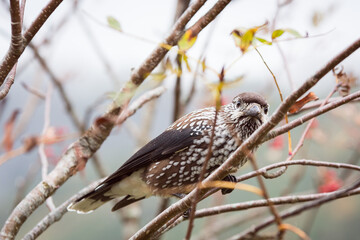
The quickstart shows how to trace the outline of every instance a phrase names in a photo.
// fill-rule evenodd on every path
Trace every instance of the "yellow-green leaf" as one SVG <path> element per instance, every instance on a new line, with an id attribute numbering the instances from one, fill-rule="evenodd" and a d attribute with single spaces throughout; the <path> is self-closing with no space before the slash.
<path id="1" fill-rule="evenodd" d="M 197 35 L 191 30 L 193 29 L 188 29 L 183 35 L 179 41 L 178 40 L 178 44 L 179 50 L 185 51 L 191 48 L 194 44 L 197 38 Z"/>
<path id="2" fill-rule="evenodd" d="M 285 31 L 282 29 L 276 29 L 278 30 L 274 30 L 272 34 L 272 39 L 275 39 L 281 36 Z"/>
<path id="3" fill-rule="evenodd" d="M 253 29 L 249 29 L 249 30 L 245 32 L 243 36 L 241 38 L 240 48 L 242 52 L 246 52 L 248 48 L 249 48 L 252 43 L 254 35 L 254 33 Z"/>
<path id="4" fill-rule="evenodd" d="M 275 30 L 272 34 L 272 39 L 275 39 L 283 35 L 285 32 L 290 34 L 296 37 L 297 38 L 302 37 L 296 30 L 289 28 L 285 28 L 287 29 L 279 29 Z"/>
<path id="5" fill-rule="evenodd" d="M 257 40 L 262 43 L 268 45 L 272 45 L 272 42 L 267 41 L 267 40 L 262 38 L 256 37 Z"/>
<path id="6" fill-rule="evenodd" d="M 111 16 L 108 16 L 107 19 L 108 25 L 112 28 L 118 31 L 122 32 L 122 29 L 120 24 L 118 20 Z"/>
<path id="7" fill-rule="evenodd" d="M 183 60 L 185 63 L 188 71 L 191 72 L 191 69 L 189 64 L 187 55 L 186 54 L 182 54 Z"/>

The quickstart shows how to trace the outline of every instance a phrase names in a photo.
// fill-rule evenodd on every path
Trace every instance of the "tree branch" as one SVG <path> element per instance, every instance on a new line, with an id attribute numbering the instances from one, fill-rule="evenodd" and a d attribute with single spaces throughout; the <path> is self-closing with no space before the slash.
<path id="1" fill-rule="evenodd" d="M 21 32 L 21 28 L 20 17 L 18 20 L 20 21 L 12 21 L 15 25 L 12 25 L 12 29 L 17 28 L 16 32 L 17 34 L 20 27 L 20 36 L 18 35 L 14 38 L 12 34 L 12 42 L 8 51 L 5 56 L 0 65 L 0 86 L 2 85 L 5 79 L 25 49 L 32 39 L 43 25 L 50 15 L 52 14 L 62 1 L 63 0 L 52 0 L 44 7 L 39 15 L 28 29 L 22 37 Z M 16 7 L 19 8 L 19 4 L 18 0 L 14 0 L 10 3 L 18 6 Z M 16 45 L 13 44 L 13 40 L 17 41 Z"/>
<path id="2" fill-rule="evenodd" d="M 77 199 L 78 199 L 90 192 L 94 190 L 97 185 L 101 183 L 104 179 L 104 178 L 101 179 L 96 181 L 92 183 L 85 188 L 83 189 L 63 203 L 53 211 L 48 214 L 39 222 L 38 222 L 36 226 L 24 236 L 23 240 L 32 240 L 37 238 L 38 237 L 54 223 L 61 220 L 62 216 L 69 211 L 66 210 L 68 206 Z"/>
<path id="3" fill-rule="evenodd" d="M 330 193 L 327 194 L 327 196 L 322 197 L 313 201 L 306 203 L 303 205 L 299 207 L 295 207 L 285 211 L 281 213 L 281 217 L 284 219 L 292 216 L 297 215 L 304 211 L 308 210 L 312 208 L 317 207 L 323 204 L 341 197 L 345 197 L 349 195 L 352 190 L 354 190 L 360 186 L 360 179 L 357 180 L 357 181 L 350 186 L 346 188 Z M 262 229 L 270 225 L 276 220 L 272 217 L 263 222 L 256 226 L 252 226 L 251 229 L 246 230 L 241 233 L 238 235 L 233 236 L 231 239 L 243 239 L 248 236 L 252 236 Z"/>
<path id="4" fill-rule="evenodd" d="M 9 51 L 13 51 L 15 53 L 19 52 L 21 48 L 23 40 L 22 37 L 22 18 L 23 10 L 24 9 L 20 10 L 19 0 L 10 0 L 10 5 L 11 27 L 11 40 L 10 47 Z M 0 80 L 0 86 L 2 86 L 2 88 L 0 92 L 0 100 L 4 99 L 7 95 L 9 92 L 11 87 L 14 82 L 16 73 L 17 61 L 16 61 L 14 65 L 11 69 L 10 74 L 7 79 L 4 85 L 2 80 Z"/>

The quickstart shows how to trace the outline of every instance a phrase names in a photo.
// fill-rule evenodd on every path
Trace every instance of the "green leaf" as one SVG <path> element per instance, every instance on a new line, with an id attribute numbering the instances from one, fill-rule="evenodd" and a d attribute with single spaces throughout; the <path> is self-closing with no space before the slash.
<path id="1" fill-rule="evenodd" d="M 107 20 L 109 27 L 110 27 L 118 31 L 122 32 L 122 29 L 120 23 L 119 24 L 118 20 L 111 16 L 109 16 L 108 15 Z"/>
<path id="2" fill-rule="evenodd" d="M 281 36 L 286 31 L 282 29 L 276 29 L 278 30 L 274 30 L 272 34 L 272 39 L 275 39 Z"/>
<path id="3" fill-rule="evenodd" d="M 272 45 L 272 42 L 267 41 L 267 40 L 262 38 L 256 37 L 257 40 L 262 43 L 268 45 Z"/>

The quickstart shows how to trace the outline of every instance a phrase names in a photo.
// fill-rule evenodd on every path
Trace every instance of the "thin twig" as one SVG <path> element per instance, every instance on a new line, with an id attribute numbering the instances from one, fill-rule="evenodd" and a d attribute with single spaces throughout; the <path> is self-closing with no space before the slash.
<path id="1" fill-rule="evenodd" d="M 53 87 L 50 83 L 49 85 L 45 100 L 44 123 L 43 131 L 42 132 L 42 136 L 45 136 L 50 126 L 50 118 L 51 100 L 51 96 L 53 91 Z M 44 141 L 39 142 L 39 146 L 38 150 L 41 162 L 41 166 L 42 166 L 41 172 L 42 180 L 45 180 L 48 173 L 48 162 L 47 157 L 45 151 L 45 145 Z M 52 197 L 50 197 L 46 199 L 46 204 L 50 211 L 52 211 L 56 208 L 54 203 Z"/>
<path id="2" fill-rule="evenodd" d="M 150 101 L 159 97 L 166 91 L 166 88 L 162 86 L 158 87 L 145 93 L 133 102 L 128 108 L 124 110 L 118 118 L 116 122 L 117 125 L 119 125 L 123 124 L 126 120 L 126 119 L 135 114 L 137 110 L 141 108 L 142 106 Z"/>
<path id="3" fill-rule="evenodd" d="M 22 82 L 21 84 L 24 88 L 26 90 L 38 97 L 43 100 L 45 100 L 45 95 L 43 93 L 36 89 L 28 86 L 25 82 Z"/>
<path id="4" fill-rule="evenodd" d="M 274 74 L 271 70 L 270 68 L 261 54 L 257 48 L 255 48 L 256 52 L 257 52 L 268 70 L 272 76 L 274 80 L 276 86 L 280 97 L 281 102 L 284 102 L 283 96 L 280 88 L 276 78 Z M 292 149 L 291 134 L 289 130 L 288 133 L 288 154 L 291 155 L 292 155 Z M 285 113 L 285 119 L 286 125 L 289 122 L 287 113 L 286 115 Z"/>
<path id="5" fill-rule="evenodd" d="M 278 235 L 277 235 L 279 240 L 282 239 L 285 233 L 285 231 L 281 229 L 282 221 L 282 220 L 277 210 L 269 199 L 270 197 L 267 190 L 264 182 L 261 176 L 259 175 L 256 176 L 261 189 L 264 198 L 267 202 L 269 207 L 270 213 L 273 215 L 278 228 Z M 250 154 L 249 156 L 250 162 L 254 171 L 256 171 L 259 169 L 256 161 L 253 156 L 253 155 Z"/>

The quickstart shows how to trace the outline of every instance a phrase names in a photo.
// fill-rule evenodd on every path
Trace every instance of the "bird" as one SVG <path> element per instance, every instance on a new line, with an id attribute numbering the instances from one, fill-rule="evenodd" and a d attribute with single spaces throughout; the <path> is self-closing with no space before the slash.
<path id="1" fill-rule="evenodd" d="M 68 210 L 80 213 L 89 213 L 112 199 L 123 197 L 111 210 L 115 211 L 137 201 L 153 196 L 168 197 L 181 197 L 192 191 L 196 186 L 206 158 L 210 149 L 210 157 L 206 168 L 205 177 L 221 165 L 238 147 L 247 138 L 267 120 L 269 106 L 264 97 L 257 93 L 249 92 L 243 92 L 234 97 L 232 102 L 222 106 L 217 111 L 215 107 L 205 108 L 191 112 L 177 120 L 158 136 L 149 142 L 128 159 L 124 164 L 89 193 L 78 199 L 68 206 Z M 223 181 L 237 181 L 234 175 L 228 175 Z M 229 173 L 233 173 L 246 162 L 246 158 L 237 168 L 229 170 Z M 229 194 L 233 189 L 222 189 L 223 194 Z M 209 146 L 212 133 L 213 140 L 211 150 Z"/>

